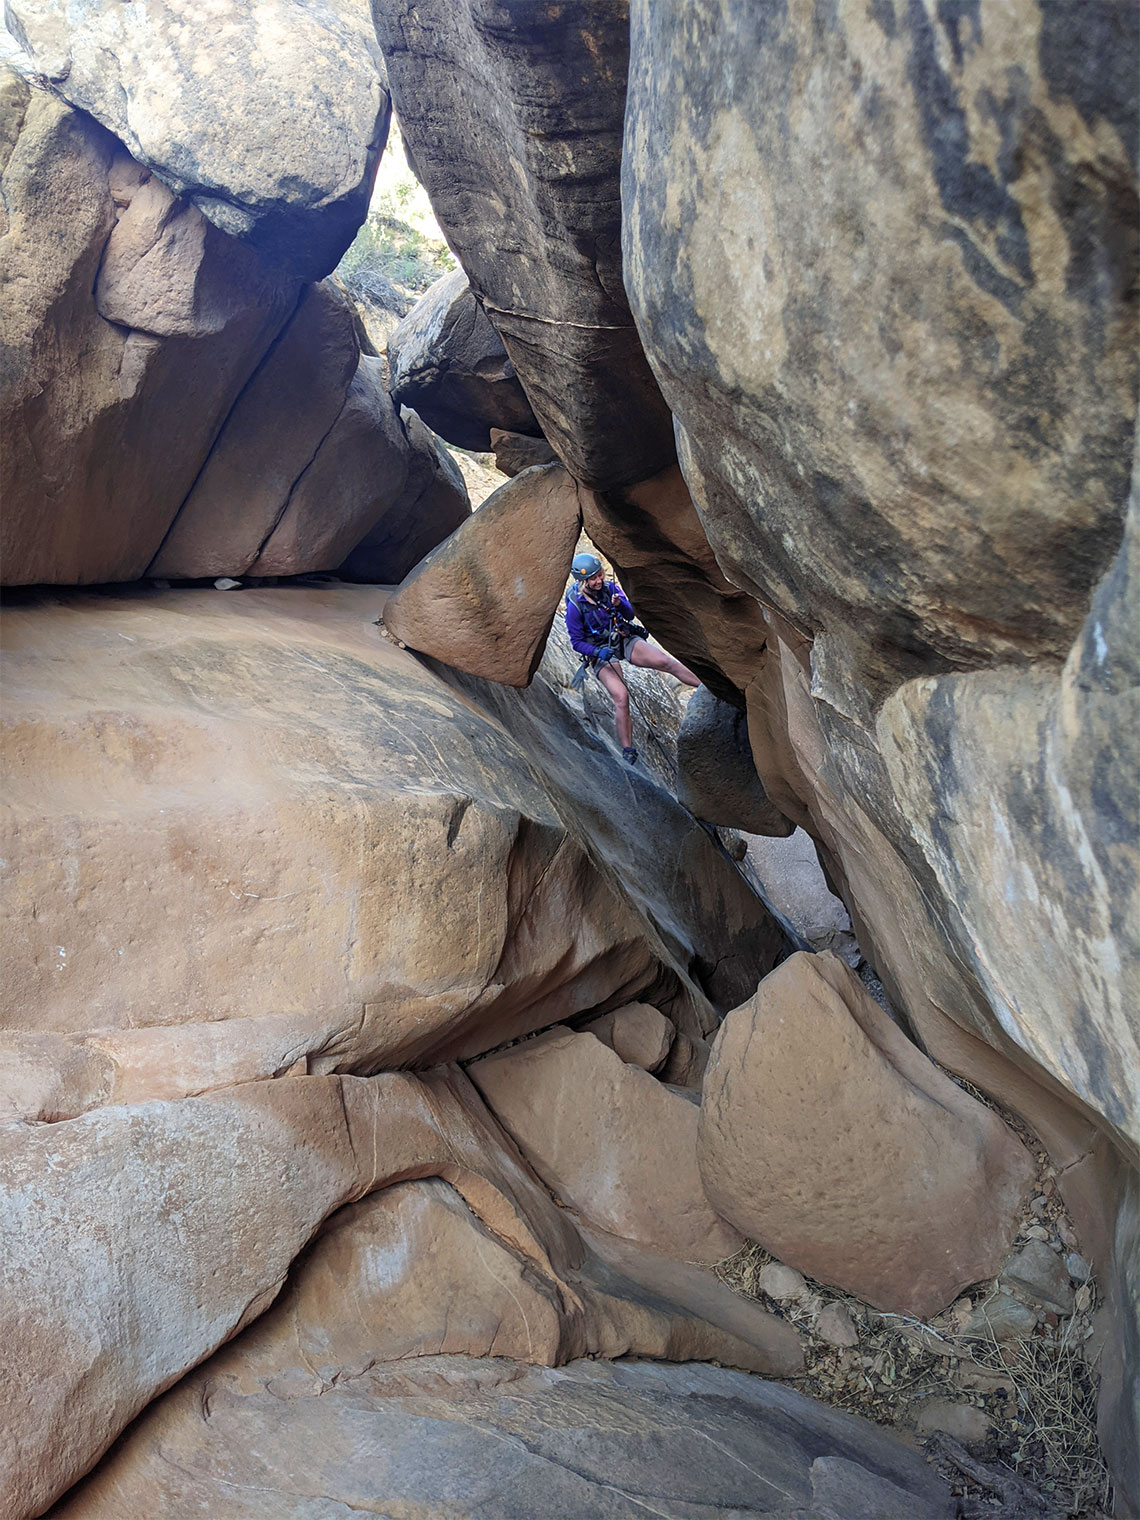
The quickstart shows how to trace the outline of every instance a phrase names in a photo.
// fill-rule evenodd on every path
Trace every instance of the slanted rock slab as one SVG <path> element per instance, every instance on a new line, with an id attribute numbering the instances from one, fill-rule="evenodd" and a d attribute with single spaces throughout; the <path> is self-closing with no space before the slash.
<path id="1" fill-rule="evenodd" d="M 110 1458 L 62 1507 L 58 1520 L 122 1520 L 123 1515 L 225 1515 L 236 1520 L 311 1520 L 339 1513 L 449 1516 L 453 1520 L 628 1520 L 647 1515 L 733 1520 L 742 1516 L 842 1516 L 844 1520 L 950 1520 L 956 1509 L 944 1479 L 892 1433 L 782 1386 L 712 1365 L 577 1361 L 562 1369 L 530 1368 L 508 1360 L 431 1355 L 411 1363 L 383 1364 L 330 1385 L 314 1374 L 288 1389 L 237 1392 L 223 1380 L 197 1376 L 176 1388 L 132 1429 Z"/>
<path id="2" fill-rule="evenodd" d="M 764 979 L 752 1000 L 725 1018 L 705 1078 L 698 1151 L 706 1191 L 716 1211 L 788 1264 L 885 1309 L 929 1318 L 973 1282 L 993 1277 L 1000 1269 L 1016 1231 L 1017 1211 L 1034 1175 L 1030 1156 L 996 1115 L 958 1088 L 906 1039 L 843 963 L 834 956 L 799 953 Z"/>
<path id="3" fill-rule="evenodd" d="M 711 1263 L 735 1252 L 743 1243 L 736 1230 L 719 1218 L 705 1195 L 696 1164 L 697 1105 L 637 1069 L 589 1034 L 552 1031 L 471 1064 L 467 1071 L 488 1104 L 557 1199 L 602 1229 L 684 1260 Z"/>
<path id="4" fill-rule="evenodd" d="M 406 645 L 472 675 L 518 687 L 528 686 L 536 671 L 565 585 L 581 525 L 576 483 L 561 466 L 553 465 L 527 470 L 500 488 L 408 576 L 384 607 L 387 630 Z"/>

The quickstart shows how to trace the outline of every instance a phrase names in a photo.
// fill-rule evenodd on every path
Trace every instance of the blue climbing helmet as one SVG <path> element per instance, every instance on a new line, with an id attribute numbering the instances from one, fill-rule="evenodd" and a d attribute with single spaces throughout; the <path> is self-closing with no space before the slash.
<path id="1" fill-rule="evenodd" d="M 593 577 L 602 572 L 603 568 L 601 561 L 597 556 L 589 553 L 583 553 L 575 556 L 572 562 L 571 571 L 574 579 L 578 584 L 583 584 Z"/>

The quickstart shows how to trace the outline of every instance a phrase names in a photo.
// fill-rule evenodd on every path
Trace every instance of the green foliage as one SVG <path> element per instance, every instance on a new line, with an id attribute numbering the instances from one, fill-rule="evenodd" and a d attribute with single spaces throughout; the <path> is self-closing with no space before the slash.
<path id="1" fill-rule="evenodd" d="M 398 130 L 394 125 L 367 218 L 337 269 L 346 287 L 374 300 L 382 289 L 391 287 L 406 311 L 436 279 L 456 268 L 456 263 L 435 221 L 427 195 L 404 162 Z M 379 302 L 392 309 L 390 300 Z"/>

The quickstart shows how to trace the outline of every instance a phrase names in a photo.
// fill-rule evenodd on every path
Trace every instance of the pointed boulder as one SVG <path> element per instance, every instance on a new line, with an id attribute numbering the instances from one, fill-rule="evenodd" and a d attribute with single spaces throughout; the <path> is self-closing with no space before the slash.
<path id="1" fill-rule="evenodd" d="M 385 626 L 400 642 L 470 674 L 515 687 L 528 686 L 537 668 L 567 579 L 580 528 L 579 502 L 574 479 L 559 465 L 527 469 L 501 488 L 411 572 L 384 607 Z"/>

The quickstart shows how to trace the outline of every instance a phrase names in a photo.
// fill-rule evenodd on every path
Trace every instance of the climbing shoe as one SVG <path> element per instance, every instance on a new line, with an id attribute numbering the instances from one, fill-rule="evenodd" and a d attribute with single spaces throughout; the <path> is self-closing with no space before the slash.
<path id="1" fill-rule="evenodd" d="M 638 752 L 635 747 L 629 746 L 622 749 L 623 758 L 628 764 L 632 765 L 636 764 L 638 757 Z"/>

